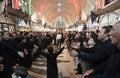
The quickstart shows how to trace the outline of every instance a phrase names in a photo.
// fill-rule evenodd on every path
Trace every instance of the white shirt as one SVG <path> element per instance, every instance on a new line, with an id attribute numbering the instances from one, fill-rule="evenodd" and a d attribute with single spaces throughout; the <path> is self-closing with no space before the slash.
<path id="1" fill-rule="evenodd" d="M 57 34 L 56 39 L 57 40 L 62 38 L 62 35 L 61 34 Z"/>

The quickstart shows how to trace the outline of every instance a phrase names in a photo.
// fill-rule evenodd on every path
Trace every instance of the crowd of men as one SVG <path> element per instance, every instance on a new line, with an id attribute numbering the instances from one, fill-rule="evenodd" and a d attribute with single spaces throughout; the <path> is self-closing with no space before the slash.
<path id="1" fill-rule="evenodd" d="M 112 26 L 112 25 L 107 26 L 103 26 L 97 33 L 89 32 L 89 34 L 86 33 L 86 37 L 81 37 L 84 35 L 79 34 L 79 38 L 77 35 L 76 39 L 78 39 L 80 43 L 80 48 L 76 48 L 72 47 L 71 48 L 77 51 L 77 53 L 73 53 L 73 56 L 76 57 L 77 57 L 82 60 L 85 61 L 87 66 L 88 66 L 88 70 L 86 70 L 83 74 L 82 78 L 120 78 L 120 71 L 119 64 L 120 66 L 120 61 L 119 57 L 120 51 L 119 46 L 120 48 L 120 21 L 119 21 Z M 81 73 L 81 72 L 82 71 L 78 72 Z"/>
<path id="2" fill-rule="evenodd" d="M 61 45 L 61 43 L 66 43 L 69 52 L 70 50 L 71 52 L 71 48 L 78 52 L 72 55 L 73 56 L 78 60 L 79 60 L 77 70 L 77 74 L 83 74 L 83 78 L 120 78 L 120 66 L 119 68 L 120 62 L 120 56 L 119 58 L 120 52 L 120 48 L 119 50 L 120 44 L 120 21 L 119 21 L 112 26 L 104 26 L 99 30 L 98 30 L 95 32 L 70 32 L 64 33 L 58 32 L 60 33 L 52 32 L 16 32 L 10 33 L 6 31 L 1 31 L 0 34 L 0 77 L 5 78 L 12 78 L 12 74 L 14 70 L 14 66 L 17 64 L 21 66 L 25 67 L 29 69 L 31 66 L 33 61 L 37 58 L 40 53 L 38 50 L 39 48 L 44 49 L 48 48 L 46 47 L 52 43 L 54 43 L 54 45 L 57 45 L 57 49 L 60 49 Z M 82 72 L 81 64 L 80 60 L 82 60 L 87 63 L 86 64 L 88 68 L 89 69 L 85 72 Z M 80 43 L 79 48 L 70 47 L 73 42 L 78 42 Z"/>

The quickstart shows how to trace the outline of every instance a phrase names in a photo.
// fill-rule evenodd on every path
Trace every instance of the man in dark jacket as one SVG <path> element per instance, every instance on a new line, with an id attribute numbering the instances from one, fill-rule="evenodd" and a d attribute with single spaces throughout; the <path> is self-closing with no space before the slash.
<path id="1" fill-rule="evenodd" d="M 23 52 L 18 51 L 12 47 L 12 44 L 9 38 L 9 33 L 7 31 L 3 31 L 2 34 L 3 40 L 2 38 L 1 45 L 1 54 L 4 60 L 3 61 L 4 69 L 3 73 L 4 77 L 1 78 L 12 78 L 13 69 L 14 63 L 14 56 L 17 55 L 18 57 L 18 55 L 22 57 L 23 59 L 24 55 Z"/>
<path id="2" fill-rule="evenodd" d="M 106 66 L 106 69 L 104 74 L 104 78 L 120 78 L 120 21 L 119 21 L 115 24 L 114 24 L 112 29 L 110 33 L 110 36 L 112 43 L 113 44 L 118 48 L 114 51 L 114 53 L 110 58 Z"/>
<path id="3" fill-rule="evenodd" d="M 0 77 L 4 76 L 2 74 L 4 73 L 2 73 L 4 69 L 3 61 L 3 57 L 1 53 L 1 50 L 0 53 Z M 2 33 L 0 31 L 0 51 L 1 49 L 1 45 L 2 37 Z"/>
<path id="4" fill-rule="evenodd" d="M 85 76 L 89 76 L 89 78 L 102 78 L 105 68 L 106 62 L 107 62 L 109 57 L 110 57 L 112 53 L 115 48 L 111 43 L 111 40 L 109 38 L 109 33 L 110 29 L 109 31 L 108 27 L 102 27 L 101 31 L 98 33 L 98 40 L 102 41 L 100 42 L 102 43 L 99 43 L 96 47 L 94 54 L 93 53 L 92 57 L 85 57 L 84 55 L 80 54 L 79 53 L 79 57 L 80 57 L 90 62 L 94 63 L 94 67 L 91 69 L 87 71 L 83 74 L 83 78 L 85 78 Z"/>

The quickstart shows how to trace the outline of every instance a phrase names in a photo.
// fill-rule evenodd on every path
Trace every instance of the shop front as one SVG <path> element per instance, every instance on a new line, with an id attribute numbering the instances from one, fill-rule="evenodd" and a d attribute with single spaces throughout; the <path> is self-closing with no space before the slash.
<path id="1" fill-rule="evenodd" d="M 2 15 L 0 15 L 0 19 L 1 17 L 0 22 L 0 31 L 6 31 L 11 32 L 15 32 L 16 28 L 16 27 L 13 20 L 10 16 L 6 17 L 5 17 Z"/>

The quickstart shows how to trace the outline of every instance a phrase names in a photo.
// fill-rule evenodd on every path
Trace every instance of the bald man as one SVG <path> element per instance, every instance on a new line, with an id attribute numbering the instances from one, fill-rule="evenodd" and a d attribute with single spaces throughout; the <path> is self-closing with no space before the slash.
<path id="1" fill-rule="evenodd" d="M 116 49 L 114 53 L 110 58 L 107 64 L 106 69 L 104 74 L 104 78 L 120 78 L 120 21 L 118 21 L 118 22 L 114 24 L 112 30 L 111 29 L 110 34 L 112 45 L 113 43 L 116 47 Z"/>

